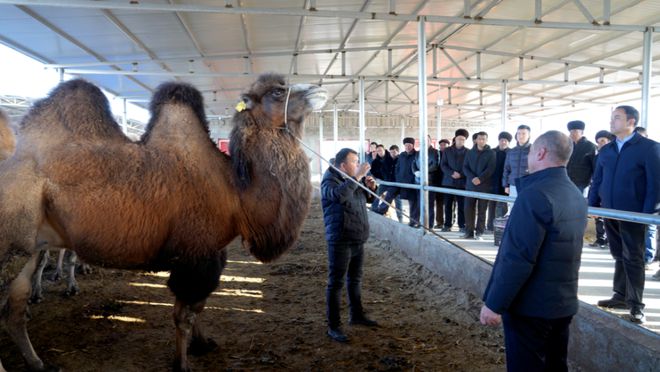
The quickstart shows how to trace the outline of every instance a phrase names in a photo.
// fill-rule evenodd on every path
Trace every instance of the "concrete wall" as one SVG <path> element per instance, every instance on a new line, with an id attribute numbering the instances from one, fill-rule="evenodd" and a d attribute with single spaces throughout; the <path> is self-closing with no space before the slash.
<path id="1" fill-rule="evenodd" d="M 640 327 L 588 304 L 581 302 L 579 311 L 572 322 L 569 349 L 569 358 L 573 364 L 586 371 L 660 371 L 660 335 Z M 446 279 L 453 285 L 468 290 L 477 296 L 481 297 L 488 281 L 492 267 L 490 263 L 454 245 L 450 242 L 429 234 L 423 234 L 420 230 L 410 228 L 406 225 L 370 212 L 370 225 L 372 233 L 391 242 L 393 247 L 397 247 L 411 259 Z"/>

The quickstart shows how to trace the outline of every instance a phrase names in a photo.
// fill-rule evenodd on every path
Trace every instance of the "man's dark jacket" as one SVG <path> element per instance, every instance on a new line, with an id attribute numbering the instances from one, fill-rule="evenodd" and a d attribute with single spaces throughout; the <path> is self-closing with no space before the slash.
<path id="1" fill-rule="evenodd" d="M 376 178 L 385 181 L 395 181 L 395 170 L 396 160 L 392 158 L 390 153 L 386 151 L 384 157 L 377 156 L 373 161 L 371 165 L 371 174 Z"/>
<path id="2" fill-rule="evenodd" d="M 569 178 L 575 183 L 578 188 L 583 189 L 589 186 L 593 173 L 593 158 L 595 155 L 597 149 L 596 145 L 589 141 L 583 136 L 573 147 L 573 151 L 567 165 L 567 170 Z"/>
<path id="3" fill-rule="evenodd" d="M 615 141 L 603 146 L 598 154 L 592 185 L 589 194 L 589 206 L 600 207 L 628 211 L 655 214 L 660 213 L 660 144 L 635 133 L 633 137 L 624 144 L 620 153 Z"/>
<path id="4" fill-rule="evenodd" d="M 465 175 L 466 190 L 490 193 L 492 187 L 492 178 L 496 165 L 496 156 L 494 151 L 487 145 L 480 151 L 476 145 L 467 153 L 464 163 L 463 172 Z M 482 182 L 478 185 L 474 185 L 471 180 L 476 177 Z"/>
<path id="5" fill-rule="evenodd" d="M 412 167 L 417 155 L 417 151 L 415 149 L 410 153 L 404 151 L 400 153 L 397 159 L 395 170 L 396 182 L 403 183 L 416 184 L 414 175 Z M 418 190 L 414 189 L 402 188 L 400 190 L 400 195 L 402 199 L 410 199 L 413 195 L 413 193 L 418 193 Z"/>
<path id="6" fill-rule="evenodd" d="M 441 181 L 441 175 L 438 151 L 431 146 L 429 146 L 427 151 L 428 173 L 428 179 L 429 185 L 435 186 L 439 186 Z M 420 152 L 417 152 L 416 158 L 413 164 L 413 174 L 421 169 L 419 158 Z M 416 177 L 416 183 L 420 183 Z"/>
<path id="7" fill-rule="evenodd" d="M 369 225 L 366 204 L 374 198 L 349 179 L 345 179 L 340 173 L 330 167 L 325 173 L 321 185 L 321 197 L 324 220 L 326 231 L 326 240 L 330 243 L 363 243 L 367 241 L 369 234 Z"/>
<path id="8" fill-rule="evenodd" d="M 464 146 L 458 149 L 453 145 L 446 148 L 443 154 L 441 165 L 443 175 L 442 186 L 459 189 L 465 189 L 465 176 L 463 173 L 463 167 L 466 155 L 468 151 Z M 460 179 L 455 179 L 451 177 L 454 171 L 459 172 L 462 176 Z"/>
<path id="9" fill-rule="evenodd" d="M 507 152 L 502 179 L 502 184 L 505 188 L 515 184 L 515 180 L 526 175 L 528 171 L 528 157 L 531 147 L 531 141 L 529 141 L 524 145 L 518 145 Z"/>
<path id="10" fill-rule="evenodd" d="M 504 187 L 502 185 L 502 176 L 503 178 L 504 165 L 509 148 L 502 150 L 498 146 L 495 150 L 496 158 L 496 164 L 495 171 L 493 175 L 492 189 L 491 193 L 495 194 L 504 195 L 505 193 Z"/>
<path id="11" fill-rule="evenodd" d="M 519 193 L 507 223 L 498 254 L 483 299 L 487 307 L 499 314 L 506 312 L 522 316 L 550 319 L 555 319 L 575 315 L 578 309 L 577 291 L 579 270 L 584 233 L 587 219 L 587 206 L 584 198 L 577 188 L 569 179 L 565 167 L 554 167 L 539 171 L 517 180 L 516 186 Z"/>

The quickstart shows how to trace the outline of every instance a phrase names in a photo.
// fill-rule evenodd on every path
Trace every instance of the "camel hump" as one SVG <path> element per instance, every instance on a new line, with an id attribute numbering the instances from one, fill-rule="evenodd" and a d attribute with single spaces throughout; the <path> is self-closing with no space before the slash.
<path id="1" fill-rule="evenodd" d="M 0 110 L 0 161 L 4 160 L 12 155 L 14 151 L 16 143 L 14 134 L 10 124 L 9 118 L 3 110 Z"/>
<path id="2" fill-rule="evenodd" d="M 62 129 L 74 138 L 86 139 L 116 137 L 124 137 L 119 126 L 114 119 L 110 109 L 108 100 L 101 90 L 93 84 L 82 79 L 75 79 L 61 83 L 51 91 L 47 97 L 36 102 L 22 121 L 20 128 L 21 132 L 29 133 L 33 131 L 49 133 L 54 130 Z"/>
<path id="3" fill-rule="evenodd" d="M 161 114 L 164 107 L 170 105 L 182 105 L 190 108 L 205 131 L 208 133 L 208 124 L 205 113 L 203 97 L 200 91 L 190 84 L 177 82 L 167 82 L 162 84 L 156 89 L 149 106 L 151 118 L 147 126 L 143 139 L 147 138 L 153 129 L 161 120 Z"/>

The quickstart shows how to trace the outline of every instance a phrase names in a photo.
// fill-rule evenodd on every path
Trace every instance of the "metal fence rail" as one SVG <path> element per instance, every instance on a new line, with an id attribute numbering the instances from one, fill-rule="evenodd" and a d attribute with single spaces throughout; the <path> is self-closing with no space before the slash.
<path id="1" fill-rule="evenodd" d="M 418 184 L 410 184 L 378 180 L 378 185 L 393 186 L 404 188 L 448 194 L 496 201 L 501 202 L 513 203 L 515 198 L 501 195 L 448 188 L 431 186 L 422 186 Z M 643 224 L 660 225 L 660 216 L 652 214 L 639 213 L 612 209 L 593 207 L 589 207 L 588 210 L 589 215 L 593 216 L 632 222 Z"/>

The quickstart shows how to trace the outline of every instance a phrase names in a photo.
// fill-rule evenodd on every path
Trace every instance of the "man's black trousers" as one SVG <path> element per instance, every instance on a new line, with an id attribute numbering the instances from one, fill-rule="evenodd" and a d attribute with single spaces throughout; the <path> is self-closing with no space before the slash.
<path id="1" fill-rule="evenodd" d="M 363 244 L 353 243 L 342 243 L 328 242 L 328 265 L 329 269 L 328 282 L 326 293 L 326 308 L 328 324 L 329 328 L 336 328 L 341 324 L 340 317 L 341 297 L 341 293 L 344 283 L 344 278 L 346 278 L 349 305 L 351 317 L 359 317 L 363 315 L 363 311 L 361 303 L 361 285 L 363 258 Z"/>
<path id="2" fill-rule="evenodd" d="M 567 351 L 569 336 L 569 326 L 573 316 L 553 319 L 526 317 L 505 312 L 502 316 L 505 338 L 507 372 L 549 371 L 558 372 L 567 371 Z"/>
<path id="3" fill-rule="evenodd" d="M 611 254 L 615 261 L 615 269 L 613 283 L 614 298 L 619 300 L 626 301 L 631 307 L 644 308 L 642 300 L 645 281 L 645 269 L 644 262 L 646 225 L 616 220 L 605 219 L 605 229 L 609 244 Z"/>

